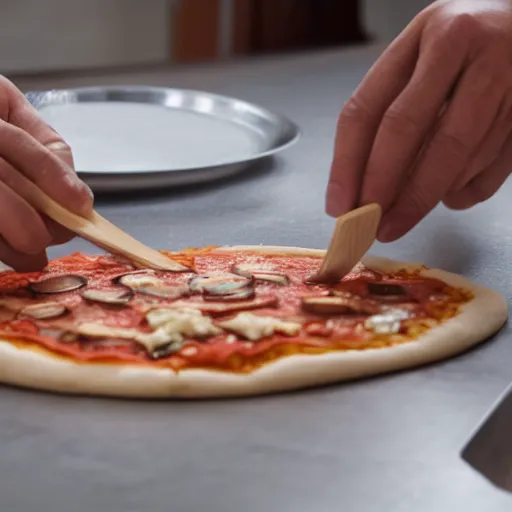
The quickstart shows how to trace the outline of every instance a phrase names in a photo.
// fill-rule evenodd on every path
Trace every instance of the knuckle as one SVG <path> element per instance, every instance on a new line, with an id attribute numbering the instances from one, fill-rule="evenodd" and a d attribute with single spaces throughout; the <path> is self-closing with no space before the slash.
<path id="1" fill-rule="evenodd" d="M 2 182 L 10 188 L 13 189 L 15 184 L 14 182 L 15 178 L 13 174 L 13 169 L 4 159 L 0 158 L 0 181 Z"/>
<path id="2" fill-rule="evenodd" d="M 346 122 L 354 122 L 363 123 L 367 121 L 372 117 L 370 110 L 367 106 L 365 102 L 357 95 L 353 95 L 344 105 L 339 118 L 339 124 L 343 124 Z"/>
<path id="3" fill-rule="evenodd" d="M 17 149 L 20 155 L 26 154 L 29 144 L 30 136 L 23 130 L 17 126 L 8 122 L 0 122 L 0 139 L 4 144 Z"/>
<path id="4" fill-rule="evenodd" d="M 466 40 L 473 40 L 485 36 L 486 31 L 480 17 L 477 12 L 463 12 L 453 15 L 447 25 L 447 29 L 448 29 L 452 38 L 456 40 L 462 38 Z"/>
<path id="5" fill-rule="evenodd" d="M 451 160 L 452 159 L 463 162 L 466 162 L 471 154 L 471 149 L 461 136 L 441 129 L 437 133 L 432 140 L 430 144 L 432 150 L 435 151 L 445 159 Z"/>
<path id="6" fill-rule="evenodd" d="M 425 215 L 436 205 L 437 201 L 432 198 L 427 190 L 418 186 L 413 186 L 405 191 L 406 199 L 403 204 L 402 213 L 403 211 L 404 216 L 409 216 L 415 218 L 420 218 Z"/>
<path id="7" fill-rule="evenodd" d="M 52 153 L 49 150 L 43 149 L 38 151 L 34 151 L 31 156 L 32 156 L 31 168 L 37 173 L 38 177 L 38 181 L 42 181 L 50 178 L 53 173 L 52 172 L 55 166 L 54 157 Z"/>
<path id="8" fill-rule="evenodd" d="M 409 114 L 402 108 L 395 106 L 391 106 L 385 113 L 382 120 L 382 125 L 388 130 L 400 135 L 408 135 L 412 132 L 416 134 L 419 130 L 419 124 L 417 120 Z"/>
<path id="9" fill-rule="evenodd" d="M 421 212 L 421 213 L 429 211 L 432 206 L 432 201 L 430 201 L 426 192 L 417 188 L 412 188 L 409 192 L 409 196 L 411 205 L 415 211 Z"/>

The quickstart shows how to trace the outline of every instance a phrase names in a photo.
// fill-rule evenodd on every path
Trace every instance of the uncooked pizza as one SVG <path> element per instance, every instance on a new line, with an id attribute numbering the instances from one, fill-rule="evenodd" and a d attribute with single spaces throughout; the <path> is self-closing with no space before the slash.
<path id="1" fill-rule="evenodd" d="M 132 397 L 213 397 L 258 394 L 309 387 L 413 367 L 455 355 L 488 338 L 506 322 L 508 305 L 502 296 L 457 275 L 417 265 L 369 256 L 339 282 L 320 285 L 309 280 L 319 268 L 325 251 L 300 248 L 251 246 L 193 249 L 165 254 L 177 262 L 175 273 L 136 268 L 127 261 L 111 255 L 87 255 L 79 253 L 51 261 L 43 272 L 19 273 L 8 270 L 0 273 L 0 382 L 57 392 Z"/>

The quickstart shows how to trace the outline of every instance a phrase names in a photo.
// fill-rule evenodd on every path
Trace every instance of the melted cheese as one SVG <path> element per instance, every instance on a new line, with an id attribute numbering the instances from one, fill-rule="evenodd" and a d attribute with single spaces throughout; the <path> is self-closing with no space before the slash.
<path id="1" fill-rule="evenodd" d="M 101 324 L 87 323 L 81 323 L 77 329 L 78 333 L 88 337 L 105 338 L 117 338 L 135 341 L 145 347 L 150 353 L 158 348 L 170 343 L 183 342 L 183 337 L 180 333 L 167 330 L 163 328 L 158 329 L 150 333 L 140 333 L 137 329 L 127 328 L 121 328 L 106 326 Z"/>
<path id="2" fill-rule="evenodd" d="M 293 336 L 298 334 L 301 328 L 301 324 L 293 322 L 283 321 L 273 317 L 260 316 L 250 313 L 240 313 L 232 319 L 217 323 L 220 327 L 244 337 L 252 341 L 257 341 L 265 337 L 269 337 L 275 333 L 279 333 L 289 336 Z"/>
<path id="3" fill-rule="evenodd" d="M 153 309 L 146 316 L 148 323 L 154 330 L 150 333 L 141 333 L 136 329 L 111 327 L 100 324 L 88 323 L 83 323 L 78 326 L 78 333 L 89 337 L 108 338 L 118 338 L 132 340 L 142 345 L 151 353 L 157 349 L 170 343 L 182 343 L 186 337 L 197 338 L 206 338 L 220 333 L 223 331 L 213 324 L 211 318 L 203 316 L 200 311 L 192 309 L 169 310 L 165 309 Z"/>
<path id="4" fill-rule="evenodd" d="M 185 336 L 195 338 L 207 338 L 222 333 L 221 329 L 214 325 L 211 318 L 202 314 L 200 310 L 191 308 L 171 309 L 159 308 L 150 311 L 145 315 L 149 325 L 153 328 L 164 328 L 170 331 L 177 332 Z"/>
<path id="5" fill-rule="evenodd" d="M 406 319 L 410 316 L 407 311 L 399 309 L 391 309 L 382 314 L 370 316 L 364 323 L 365 328 L 371 330 L 377 334 L 395 334 L 399 332 L 401 327 L 401 321 Z"/>

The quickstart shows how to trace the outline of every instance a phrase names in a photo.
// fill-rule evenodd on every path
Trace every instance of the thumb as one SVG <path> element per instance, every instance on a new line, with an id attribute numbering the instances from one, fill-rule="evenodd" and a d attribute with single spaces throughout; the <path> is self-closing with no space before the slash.
<path id="1" fill-rule="evenodd" d="M 89 188 L 75 173 L 73 157 L 71 149 L 61 136 L 40 117 L 38 112 L 28 101 L 22 93 L 7 79 L 0 77 L 0 88 L 6 95 L 8 103 L 8 114 L 7 123 L 22 130 L 3 130 L 10 141 L 13 148 L 9 155 L 4 155 L 15 167 L 33 181 L 50 196 L 64 206 L 77 213 L 86 216 L 90 216 L 93 205 L 93 194 Z M 25 150 L 21 152 L 14 149 L 21 143 Z"/>

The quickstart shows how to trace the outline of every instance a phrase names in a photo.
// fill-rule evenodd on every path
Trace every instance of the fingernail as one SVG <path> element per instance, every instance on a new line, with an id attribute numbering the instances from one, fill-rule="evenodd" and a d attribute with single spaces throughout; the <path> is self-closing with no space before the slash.
<path id="1" fill-rule="evenodd" d="M 90 214 L 92 209 L 94 205 L 94 195 L 90 187 L 84 183 L 82 185 L 84 191 L 87 195 L 89 200 L 85 202 L 84 207 L 84 213 L 86 213 L 86 215 Z"/>
<path id="2" fill-rule="evenodd" d="M 92 190 L 88 185 L 84 183 L 84 186 L 85 190 L 91 201 L 92 204 L 94 201 L 94 195 Z"/>
<path id="3" fill-rule="evenodd" d="M 345 191 L 342 188 L 339 183 L 332 181 L 328 184 L 326 196 L 326 206 L 325 210 L 328 215 L 334 217 L 338 217 L 349 211 L 350 207 L 347 200 Z"/>

